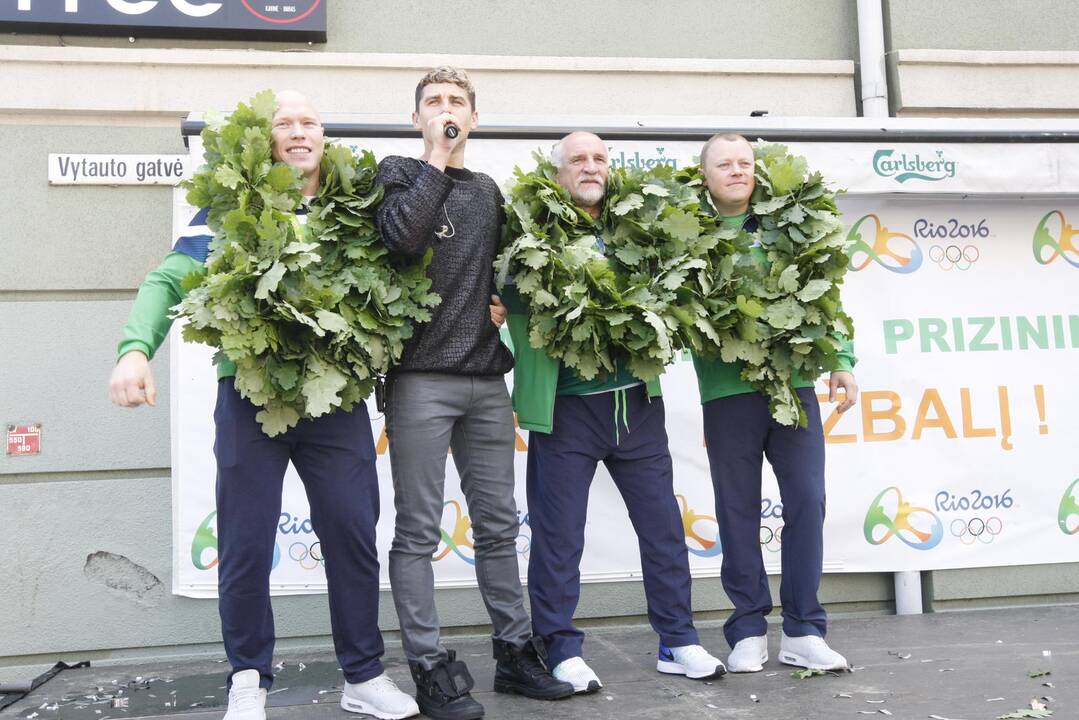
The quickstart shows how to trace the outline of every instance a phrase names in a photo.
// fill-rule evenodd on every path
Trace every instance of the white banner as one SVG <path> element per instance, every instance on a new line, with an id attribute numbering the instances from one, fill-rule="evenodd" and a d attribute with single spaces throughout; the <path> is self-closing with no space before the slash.
<path id="1" fill-rule="evenodd" d="M 1008 145 L 894 146 L 853 144 L 792 144 L 836 185 L 851 191 L 840 202 L 859 244 L 843 295 L 856 324 L 857 375 L 863 394 L 859 404 L 839 419 L 823 404 L 828 440 L 828 520 L 826 526 L 825 571 L 883 571 L 1076 561 L 1079 553 L 1079 463 L 1066 445 L 1079 429 L 1079 389 L 1070 381 L 1079 345 L 1079 308 L 1074 307 L 1079 258 L 1068 219 L 1079 218 L 1079 204 L 1033 198 L 961 199 L 952 193 L 1060 192 L 1062 180 L 1062 155 L 1075 152 L 1072 146 Z M 174 593 L 203 597 L 216 594 L 212 411 L 216 387 L 208 349 L 184 343 L 172 332 L 173 482 L 175 553 Z M 675 476 L 694 576 L 718 576 L 721 558 L 696 380 L 690 361 L 684 359 L 668 369 L 663 382 Z M 641 570 L 633 531 L 611 478 L 601 466 L 591 492 L 582 577 L 586 581 L 638 578 Z M 304 490 L 290 465 L 285 488 L 271 585 L 275 593 L 316 592 L 326 588 L 317 538 L 312 534 Z M 435 555 L 436 585 L 446 587 L 475 584 L 470 525 L 453 463 L 448 461 L 442 543 Z M 531 151 L 550 143 L 525 140 L 474 140 L 469 142 L 469 166 L 505 183 L 515 165 L 532 168 Z M 678 167 L 694 163 L 700 142 L 612 142 L 611 164 L 650 167 L 663 163 Z M 782 535 L 782 503 L 773 477 L 765 464 L 760 541 L 769 572 L 778 572 Z M 378 535 L 386 588 L 385 558 L 393 533 L 392 485 L 382 421 L 371 406 L 383 500 Z M 516 465 L 521 526 L 518 547 L 524 579 L 530 540 L 524 485 L 527 433 L 518 432 Z M 383 155 L 420 153 L 421 141 L 372 139 L 354 143 Z M 1036 167 L 1004 163 L 1001 153 L 1023 153 Z M 1024 167 L 1023 177 L 1004 180 L 995 167 Z M 906 198 L 895 194 L 912 191 L 947 195 Z M 195 210 L 178 208 L 177 227 Z M 192 138 L 192 157 L 201 155 L 201 144 Z"/>

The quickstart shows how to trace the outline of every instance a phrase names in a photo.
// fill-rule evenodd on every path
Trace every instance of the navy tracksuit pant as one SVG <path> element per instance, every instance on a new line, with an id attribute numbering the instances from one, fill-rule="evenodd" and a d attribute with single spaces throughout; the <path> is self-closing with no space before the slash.
<path id="1" fill-rule="evenodd" d="M 254 415 L 260 410 L 237 393 L 232 377 L 220 380 L 215 411 L 216 437 L 214 447 L 218 470 L 216 493 L 217 507 L 219 610 L 226 653 L 234 672 L 247 669 L 259 670 L 262 688 L 271 686 L 274 624 L 268 587 L 280 514 L 283 479 L 290 458 L 303 481 L 311 510 L 311 523 L 319 539 L 327 579 L 332 634 L 338 659 L 348 682 L 362 682 L 382 674 L 383 643 L 378 627 L 379 567 L 374 534 L 379 513 L 379 496 L 372 431 L 365 404 L 360 403 L 350 412 L 339 411 L 306 421 L 272 438 L 263 433 Z"/>
<path id="2" fill-rule="evenodd" d="M 582 655 L 583 633 L 571 623 L 580 595 L 580 571 L 589 488 L 599 461 L 605 464 L 625 502 L 639 545 L 649 618 L 662 643 L 670 647 L 700 644 L 692 621 L 691 584 L 682 518 L 673 491 L 673 471 L 664 422 L 664 406 L 661 398 L 648 398 L 644 384 L 626 390 L 556 398 L 552 433 L 530 432 L 527 473 L 528 516 L 532 532 L 528 577 L 534 633 L 545 640 L 550 668 L 568 658 Z M 625 405 L 616 412 L 616 392 Z"/>
<path id="3" fill-rule="evenodd" d="M 806 429 L 781 425 L 771 418 L 767 398 L 757 391 L 716 399 L 703 404 L 704 430 L 716 502 L 716 510 L 723 553 L 720 579 L 735 609 L 724 625 L 725 638 L 732 647 L 743 638 L 765 635 L 768 627 L 765 617 L 773 608 L 759 540 L 761 523 L 761 476 L 763 457 L 767 457 L 777 478 L 783 510 L 780 599 L 782 606 L 784 632 L 791 637 L 810 635 L 825 636 L 827 614 L 816 598 L 822 574 L 825 503 L 825 448 L 818 401 L 811 387 L 796 390 L 809 419 Z"/>

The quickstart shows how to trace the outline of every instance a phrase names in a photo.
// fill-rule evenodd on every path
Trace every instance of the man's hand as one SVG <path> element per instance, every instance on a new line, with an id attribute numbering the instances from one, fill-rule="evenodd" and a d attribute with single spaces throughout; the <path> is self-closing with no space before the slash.
<path id="1" fill-rule="evenodd" d="M 491 295 L 491 304 L 489 305 L 491 320 L 499 330 L 506 321 L 508 312 L 506 308 L 502 303 L 498 295 Z"/>
<path id="2" fill-rule="evenodd" d="M 857 401 L 859 391 L 857 383 L 853 374 L 845 371 L 835 371 L 830 374 L 829 385 L 829 402 L 837 402 L 837 389 L 842 388 L 845 396 L 843 401 L 837 408 L 838 413 L 842 413 L 854 406 Z"/>
<path id="3" fill-rule="evenodd" d="M 148 359 L 142 351 L 132 350 L 122 356 L 112 372 L 109 389 L 111 402 L 122 407 L 136 407 L 145 403 L 154 406 L 156 402 L 156 390 Z"/>
<path id="4" fill-rule="evenodd" d="M 445 169 L 446 163 L 457 146 L 464 138 L 464 134 L 460 133 L 456 138 L 450 138 L 446 136 L 445 131 L 447 124 L 458 125 L 457 120 L 450 112 L 444 112 L 432 118 L 428 122 L 425 135 L 431 143 L 432 149 L 428 162 L 441 170 Z"/>

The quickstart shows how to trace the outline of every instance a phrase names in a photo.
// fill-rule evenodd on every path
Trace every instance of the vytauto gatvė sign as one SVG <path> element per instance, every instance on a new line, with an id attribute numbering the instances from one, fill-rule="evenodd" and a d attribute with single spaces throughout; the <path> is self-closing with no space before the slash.
<path id="1" fill-rule="evenodd" d="M 320 42 L 326 42 L 326 6 L 329 0 L 295 0 L 280 2 L 261 0 L 4 0 L 0 5 L 0 32 L 135 36 L 270 39 L 289 39 Z"/>
<path id="2" fill-rule="evenodd" d="M 48 160 L 48 179 L 50 185 L 174 185 L 187 176 L 190 155 L 83 154 L 50 153 Z"/>

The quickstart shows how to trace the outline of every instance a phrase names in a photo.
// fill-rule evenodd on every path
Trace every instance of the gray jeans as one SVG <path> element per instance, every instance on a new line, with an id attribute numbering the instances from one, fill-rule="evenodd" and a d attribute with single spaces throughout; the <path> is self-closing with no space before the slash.
<path id="1" fill-rule="evenodd" d="M 493 637 L 520 646 L 531 636 L 530 620 L 525 609 L 516 550 L 519 523 L 514 496 L 514 434 L 512 408 L 503 377 L 461 376 L 438 373 L 401 373 L 393 378 L 389 389 L 386 420 L 395 497 L 396 521 L 394 539 L 389 554 L 389 574 L 406 657 L 429 670 L 448 656 L 439 639 L 440 623 L 434 600 L 433 557 L 441 538 L 440 525 L 444 504 L 444 488 L 447 453 L 451 448 L 472 524 L 477 582 L 493 626 Z"/>

